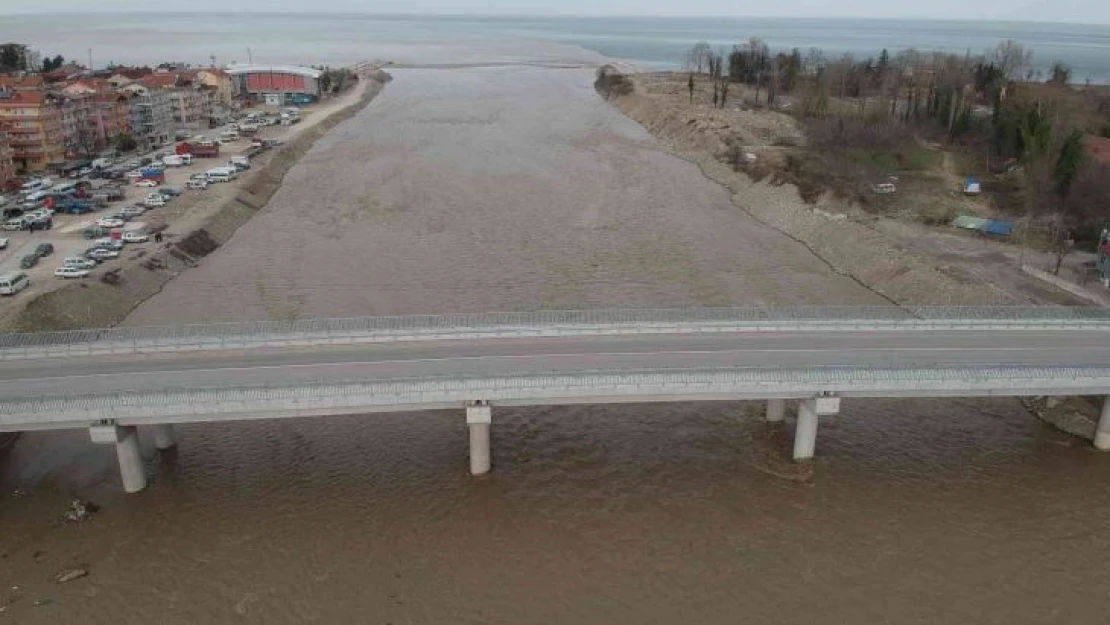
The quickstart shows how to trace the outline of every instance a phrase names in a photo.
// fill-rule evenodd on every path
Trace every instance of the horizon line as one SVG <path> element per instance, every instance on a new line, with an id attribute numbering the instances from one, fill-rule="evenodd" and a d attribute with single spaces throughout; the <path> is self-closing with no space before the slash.
<path id="1" fill-rule="evenodd" d="M 122 9 L 109 9 L 98 11 L 79 11 L 0 13 L 7 17 L 41 17 L 75 15 L 89 16 L 93 15 L 196 16 L 249 15 L 256 17 L 295 16 L 302 17 L 353 16 L 387 18 L 478 18 L 495 20 L 532 19 L 643 19 L 675 20 L 692 19 L 775 20 L 797 20 L 893 22 L 935 22 L 1043 25 L 1066 25 L 1090 27 L 1110 27 L 1110 22 L 1081 22 L 1071 21 L 960 17 L 890 17 L 823 15 L 792 16 L 788 15 L 698 14 L 590 14 L 556 13 L 521 13 L 515 14 L 474 12 L 470 13 L 381 11 L 374 12 L 358 11 L 274 11 L 260 14 L 255 10 L 187 11 L 138 11 Z"/>

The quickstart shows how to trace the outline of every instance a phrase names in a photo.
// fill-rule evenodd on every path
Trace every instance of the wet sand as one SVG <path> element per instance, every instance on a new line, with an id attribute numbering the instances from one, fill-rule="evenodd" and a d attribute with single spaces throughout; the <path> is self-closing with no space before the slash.
<path id="1" fill-rule="evenodd" d="M 118 496 L 113 450 L 90 446 L 84 432 L 25 436 L 0 468 L 6 486 L 0 498 L 0 603 L 15 622 L 480 623 L 1102 623 L 1110 602 L 1099 581 L 1110 553 L 1110 457 L 1035 420 L 1013 399 L 845 402 L 841 415 L 822 420 L 815 463 L 799 466 L 788 460 L 793 423 L 763 424 L 756 404 L 732 403 L 498 409 L 492 430 L 494 472 L 482 479 L 468 476 L 463 414 L 438 412 L 182 426 L 178 452 L 161 456 L 147 449 L 151 486 L 139 496 Z M 728 192 L 705 180 L 695 167 L 665 153 L 643 131 L 592 94 L 588 70 L 476 69 L 404 70 L 372 105 L 325 137 L 289 174 L 271 204 L 217 251 L 136 310 L 128 323 L 290 316 L 406 313 L 593 306 L 877 303 L 876 295 L 831 271 L 797 244 L 731 208 Z M 106 504 L 91 522 L 80 526 L 52 524 L 72 489 Z M 49 577 L 70 565 L 89 568 L 89 577 L 58 586 Z M 56 481 L 17 498 L 10 489 L 45 472 Z"/>

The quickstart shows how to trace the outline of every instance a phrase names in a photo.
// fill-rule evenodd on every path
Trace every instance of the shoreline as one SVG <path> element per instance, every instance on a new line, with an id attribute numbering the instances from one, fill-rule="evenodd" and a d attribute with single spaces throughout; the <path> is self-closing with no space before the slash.
<path id="1" fill-rule="evenodd" d="M 354 101 L 325 115 L 286 144 L 267 156 L 268 160 L 244 180 L 239 181 L 231 196 L 200 218 L 199 223 L 151 251 L 143 250 L 97 280 L 71 284 L 37 295 L 3 322 L 8 332 L 55 331 L 113 326 L 119 324 L 141 303 L 159 292 L 171 280 L 189 269 L 232 237 L 237 230 L 265 208 L 270 199 L 279 189 L 286 174 L 315 143 L 331 129 L 355 115 L 372 101 L 392 78 L 387 72 L 380 70 L 364 75 L 356 89 L 362 89 Z M 175 223 L 169 222 L 167 228 L 173 230 Z"/>

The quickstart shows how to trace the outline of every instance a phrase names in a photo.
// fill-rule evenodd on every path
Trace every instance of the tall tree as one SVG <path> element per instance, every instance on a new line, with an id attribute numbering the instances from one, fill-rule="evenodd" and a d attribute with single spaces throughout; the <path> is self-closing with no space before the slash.
<path id="1" fill-rule="evenodd" d="M 27 55 L 27 48 L 25 45 L 16 43 L 7 43 L 0 45 L 0 72 L 24 71 L 28 69 L 26 65 Z"/>
<path id="2" fill-rule="evenodd" d="M 1075 130 L 1066 138 L 1060 151 L 1053 175 L 1055 192 L 1062 198 L 1067 196 L 1083 165 L 1084 159 L 1084 148 L 1080 131 Z"/>
<path id="3" fill-rule="evenodd" d="M 1072 68 L 1065 63 L 1058 61 L 1052 64 L 1050 83 L 1061 86 L 1067 85 L 1070 81 L 1072 73 Z"/>

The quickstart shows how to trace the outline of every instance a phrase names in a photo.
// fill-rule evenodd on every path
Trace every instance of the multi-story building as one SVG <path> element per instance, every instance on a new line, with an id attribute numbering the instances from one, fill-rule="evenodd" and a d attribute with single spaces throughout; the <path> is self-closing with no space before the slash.
<path id="1" fill-rule="evenodd" d="M 228 107 L 232 106 L 233 90 L 233 85 L 230 75 L 226 72 L 220 69 L 204 69 L 196 71 L 196 81 L 202 85 L 211 89 L 213 93 L 212 98 L 213 103 Z"/>
<path id="2" fill-rule="evenodd" d="M 179 130 L 184 129 L 193 130 L 207 128 L 212 112 L 211 102 L 209 92 L 206 90 L 190 86 L 176 88 L 171 91 L 171 97 L 173 101 L 173 115 L 175 126 Z"/>
<path id="3" fill-rule="evenodd" d="M 0 129 L 0 190 L 7 183 L 16 177 L 17 173 L 13 159 L 13 151 L 10 145 L 8 133 Z"/>
<path id="4" fill-rule="evenodd" d="M 8 142 L 12 150 L 12 158 L 17 171 L 46 171 L 50 164 L 64 162 L 65 149 L 60 108 L 56 97 L 37 89 L 18 89 L 0 88 L 0 129 L 8 133 Z"/>
<path id="5" fill-rule="evenodd" d="M 94 96 L 94 124 L 97 141 L 102 147 L 111 146 L 122 135 L 131 135 L 129 100 L 127 95 L 116 93 L 102 93 Z"/>
<path id="6" fill-rule="evenodd" d="M 170 91 L 163 89 L 151 89 L 139 84 L 126 86 L 122 91 L 132 94 L 128 102 L 132 135 L 142 150 L 149 150 L 164 145 L 174 138 L 173 103 Z"/>
<path id="7" fill-rule="evenodd" d="M 63 143 L 65 147 L 65 157 L 69 159 L 86 158 L 92 156 L 99 148 L 96 143 L 94 127 L 96 122 L 93 113 L 93 97 L 89 95 L 67 96 L 58 93 L 57 100 L 61 114 Z"/>

